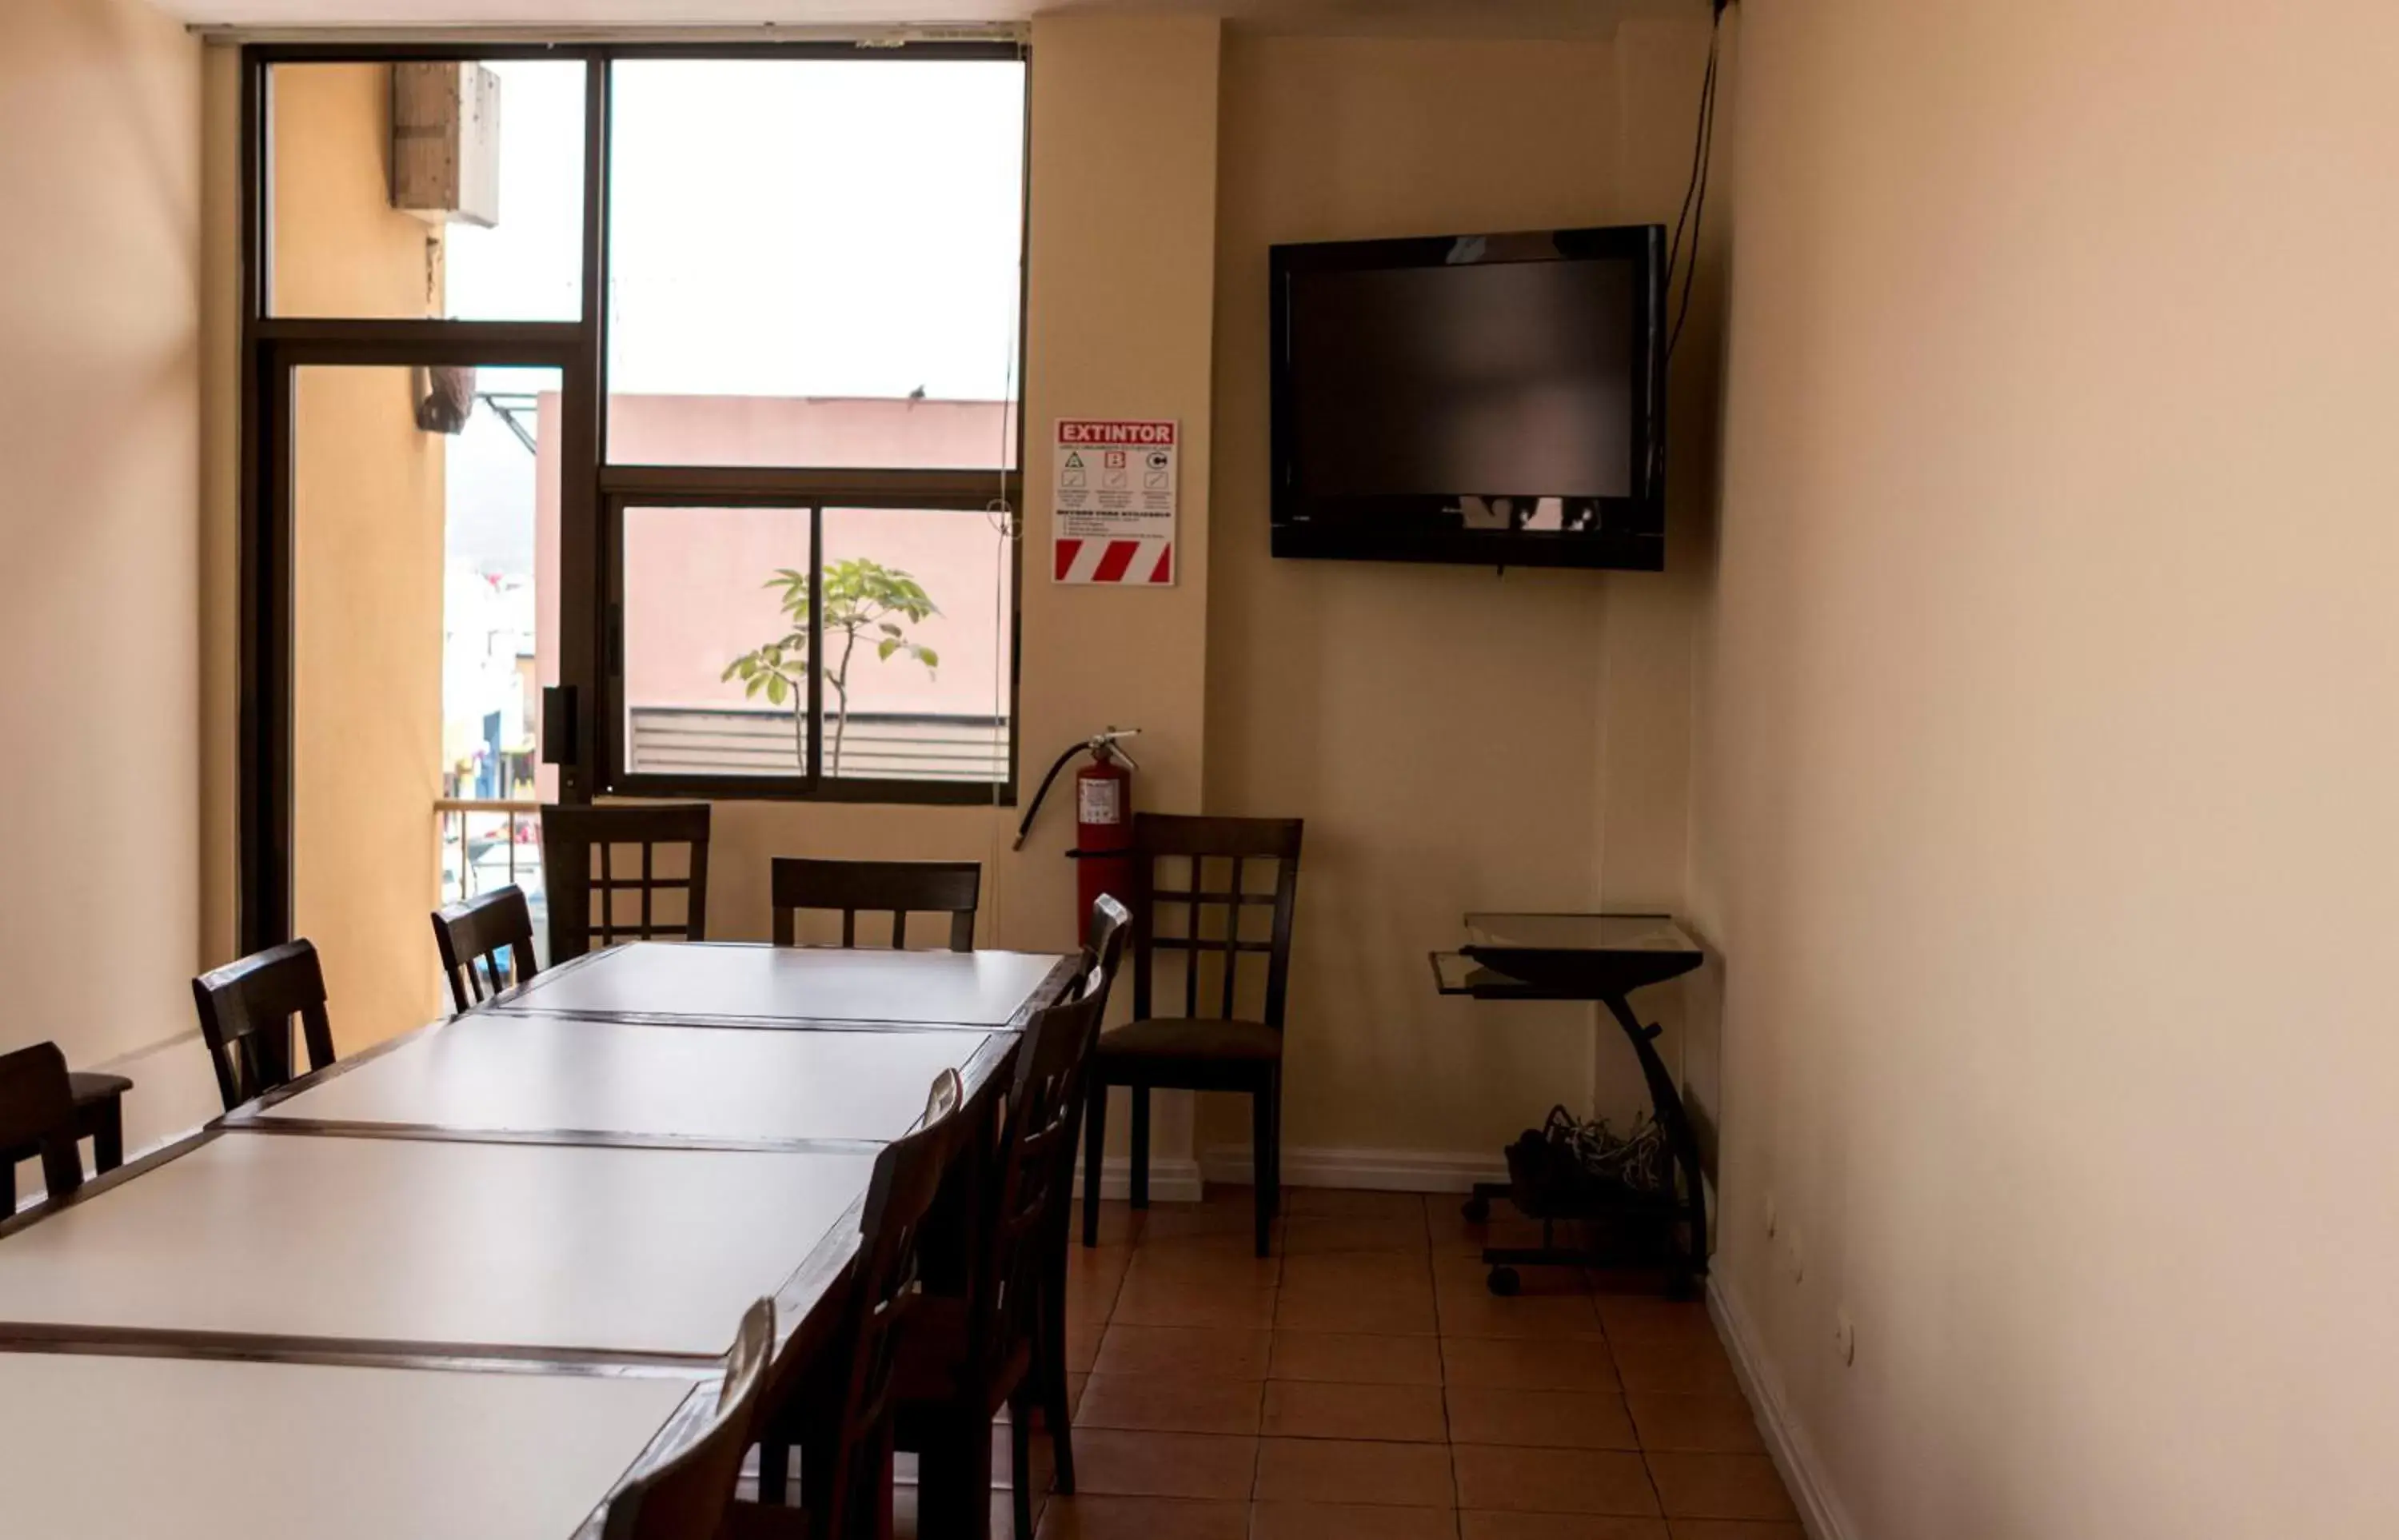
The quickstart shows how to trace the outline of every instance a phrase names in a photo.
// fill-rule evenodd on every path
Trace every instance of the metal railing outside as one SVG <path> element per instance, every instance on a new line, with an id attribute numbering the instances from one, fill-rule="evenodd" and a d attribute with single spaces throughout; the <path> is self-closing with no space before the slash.
<path id="1" fill-rule="evenodd" d="M 440 844 L 441 902 L 454 902 L 512 884 L 526 891 L 529 900 L 538 909 L 544 892 L 540 838 L 539 803 L 535 800 L 446 798 L 434 801 Z"/>

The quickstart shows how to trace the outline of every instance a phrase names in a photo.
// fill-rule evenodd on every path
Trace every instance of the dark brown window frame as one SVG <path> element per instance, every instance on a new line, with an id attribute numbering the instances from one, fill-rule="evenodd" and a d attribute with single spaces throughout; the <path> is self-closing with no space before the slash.
<path id="1" fill-rule="evenodd" d="M 291 371 L 303 367 L 426 364 L 549 367 L 560 370 L 564 408 L 560 493 L 559 677 L 576 697 L 572 745 L 543 744 L 567 803 L 611 795 L 1011 807 L 1018 801 L 1022 676 L 1024 263 L 1020 258 L 1015 466 L 956 471 L 617 466 L 606 462 L 607 357 L 605 310 L 609 231 L 610 65 L 617 61 L 831 59 L 889 62 L 963 59 L 1026 61 L 1023 45 L 1009 42 L 808 43 L 561 43 L 253 44 L 242 47 L 240 113 L 242 271 L 240 331 L 239 720 L 237 734 L 238 943 L 247 952 L 290 939 L 292 915 L 292 508 L 290 469 Z M 628 747 L 616 657 L 622 508 L 629 506 L 729 507 L 743 504 L 1011 511 L 1007 751 L 1004 778 L 996 784 L 821 777 L 821 681 L 811 686 L 810 763 L 805 775 L 744 777 L 633 775 L 622 769 Z M 586 63 L 581 317 L 572 321 L 284 318 L 271 315 L 270 71 L 281 64 L 578 60 Z"/>

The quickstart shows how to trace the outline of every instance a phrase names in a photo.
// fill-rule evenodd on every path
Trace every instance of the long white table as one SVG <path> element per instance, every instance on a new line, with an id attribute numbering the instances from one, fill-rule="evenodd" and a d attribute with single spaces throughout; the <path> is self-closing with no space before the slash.
<path id="1" fill-rule="evenodd" d="M 919 1122 L 932 1078 L 947 1068 L 976 1083 L 1006 1056 L 1010 1037 L 976 1032 L 759 1031 L 627 1023 L 607 1020 L 478 1012 L 433 1027 L 332 1067 L 229 1119 L 236 1125 L 285 1129 L 506 1137 L 577 1143 L 661 1143 L 738 1149 L 847 1141 L 887 1142 Z"/>
<path id="2" fill-rule="evenodd" d="M 0 1533 L 45 1540 L 569 1540 L 687 1402 L 712 1397 L 712 1386 L 680 1378 L 486 1372 L 88 1355 L 0 1353 Z"/>
<path id="3" fill-rule="evenodd" d="M 27 1335 L 100 1341 L 233 1337 L 364 1345 L 391 1356 L 526 1353 L 566 1358 L 706 1360 L 723 1355 L 742 1312 L 755 1298 L 782 1292 L 864 1192 L 872 1152 L 765 1153 L 325 1137 L 233 1132 L 0 1241 L 0 1344 Z"/>
<path id="4" fill-rule="evenodd" d="M 773 952 L 755 947 L 638 945 L 574 961 L 491 1005 L 305 1077 L 196 1137 L 0 1227 L 0 1531 L 74 1540 L 163 1535 L 280 1540 L 340 1533 L 353 1540 L 589 1540 L 607 1495 L 634 1466 L 672 1450 L 696 1417 L 743 1308 L 771 1294 L 788 1353 L 822 1342 L 876 1149 L 917 1121 L 932 1074 L 957 1067 L 972 1086 L 1002 1070 L 1016 1031 L 1073 981 L 1074 959 L 1025 954 Z M 141 1451 L 139 1479 L 121 1479 L 127 1450 Z"/>
<path id="5" fill-rule="evenodd" d="M 861 1028 L 1020 1030 L 1036 1006 L 1058 997 L 1074 972 L 1075 958 L 1042 953 L 859 951 L 740 944 L 638 942 L 572 959 L 506 993 L 491 1008 L 504 1014 L 540 1012 L 650 1023 L 784 1028 L 846 1025 Z"/>

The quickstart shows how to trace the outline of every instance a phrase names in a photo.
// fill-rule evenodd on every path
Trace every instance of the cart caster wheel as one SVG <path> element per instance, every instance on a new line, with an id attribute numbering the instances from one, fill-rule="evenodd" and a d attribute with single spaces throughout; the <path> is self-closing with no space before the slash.
<path id="1" fill-rule="evenodd" d="M 1473 1196 L 1461 1205 L 1461 1215 L 1467 1223 L 1479 1225 L 1487 1223 L 1490 1215 L 1490 1207 L 1487 1199 L 1480 1196 Z"/>
<path id="2" fill-rule="evenodd" d="M 1498 1266 L 1491 1269 L 1487 1278 L 1487 1288 L 1493 1295 L 1502 1297 L 1512 1297 L 1518 1294 L 1521 1289 L 1521 1277 L 1513 1267 Z"/>

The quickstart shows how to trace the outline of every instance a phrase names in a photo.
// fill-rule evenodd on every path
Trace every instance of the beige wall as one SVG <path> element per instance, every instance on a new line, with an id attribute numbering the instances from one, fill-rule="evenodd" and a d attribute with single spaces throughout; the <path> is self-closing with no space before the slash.
<path id="1" fill-rule="evenodd" d="M 409 369 L 305 369 L 295 377 L 294 479 L 293 927 L 320 949 L 338 1047 L 349 1052 L 420 1024 L 441 1008 L 426 914 L 440 901 L 434 800 L 440 794 L 445 439 L 415 427 Z M 278 72 L 275 88 L 275 304 L 279 313 L 366 316 L 440 313 L 434 228 L 388 207 L 389 71 L 382 65 L 324 65 Z"/>
<path id="2" fill-rule="evenodd" d="M 1479 1005 L 1434 996 L 1424 954 L 1457 944 L 1468 909 L 1677 905 L 1685 863 L 1688 650 L 1694 591 L 1680 534 L 1666 575 L 1272 560 L 1268 554 L 1267 248 L 1271 243 L 1672 220 L 1681 191 L 1705 26 L 1674 23 L 1623 27 L 1613 40 L 1570 43 L 1231 35 L 1226 53 L 1218 245 L 1217 449 L 1209 639 L 1208 802 L 1211 812 L 1301 815 L 1308 820 L 1286 1065 L 1286 1158 L 1302 1161 L 1335 1151 L 1394 1151 L 1496 1163 L 1500 1146 L 1558 1101 L 1621 1115 L 1644 1104 L 1637 1070 L 1612 1026 L 1595 1042 L 1588 1006 Z M 1706 466 L 1704 412 L 1675 420 L 1703 453 L 1676 456 L 1676 528 L 1701 505 L 1681 472 Z M 1713 395 L 1713 359 L 1698 345 L 1676 373 L 1678 401 Z M 1246 1107 L 1211 1107 L 1206 1141 L 1246 1146 Z M 1672 1012 L 1672 991 L 1643 1002 Z"/>
<path id="3" fill-rule="evenodd" d="M 2399 472 L 2390 421 L 2399 397 L 2397 9 L 2377 0 L 2318 3 L 1823 0 L 1745 7 L 1724 526 L 1706 727 L 1700 907 L 1728 957 L 1723 1240 L 1716 1272 L 1857 1536 L 1998 1540 L 2399 1533 L 2399 1336 L 2390 1302 L 2399 1291 L 2399 1060 L 2389 974 L 2399 919 Z M 1833 1354 L 1838 1310 L 1856 1321 L 1856 1366 Z"/>
<path id="4" fill-rule="evenodd" d="M 0 1050 L 53 1038 L 76 1066 L 117 1062 L 142 1083 L 128 1111 L 132 1138 L 185 1117 L 194 1086 L 174 1068 L 193 1048 L 161 1049 L 158 1069 L 140 1050 L 195 1030 L 187 985 L 198 952 L 197 596 L 199 48 L 169 21 L 130 0 L 12 0 L 0 9 L 0 205 L 11 212 L 0 256 L 0 725 L 9 745 L 5 790 L 12 875 L 0 893 L 0 969 L 11 981 Z"/>

